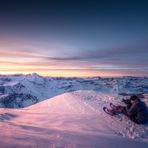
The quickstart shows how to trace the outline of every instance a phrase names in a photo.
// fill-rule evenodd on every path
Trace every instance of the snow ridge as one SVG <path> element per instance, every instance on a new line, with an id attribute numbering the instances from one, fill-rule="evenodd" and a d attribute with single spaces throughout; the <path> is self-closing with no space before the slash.
<path id="1" fill-rule="evenodd" d="M 108 115 L 103 112 L 102 107 L 104 106 L 108 106 L 111 101 L 115 104 L 121 104 L 121 98 L 115 98 L 115 95 L 107 93 L 90 90 L 77 90 L 79 91 L 69 92 L 63 94 L 41 102 L 23 109 L 9 109 L 3 110 L 3 114 L 1 114 L 0 119 L 4 122 L 0 122 L 0 127 L 8 127 L 6 128 L 1 128 L 0 137 L 4 141 L 0 141 L 5 147 L 6 139 L 9 139 L 9 144 L 8 142 L 6 146 L 15 144 L 16 147 L 22 146 L 27 147 L 67 147 L 77 148 L 78 147 L 107 147 L 114 148 L 116 144 L 121 148 L 127 147 L 125 148 L 133 147 L 137 148 L 141 147 L 146 148 L 148 143 L 148 125 L 137 125 L 129 120 L 123 115 L 113 117 Z M 14 130 L 15 132 L 15 139 L 14 136 Z M 29 143 L 25 140 L 28 139 Z"/>

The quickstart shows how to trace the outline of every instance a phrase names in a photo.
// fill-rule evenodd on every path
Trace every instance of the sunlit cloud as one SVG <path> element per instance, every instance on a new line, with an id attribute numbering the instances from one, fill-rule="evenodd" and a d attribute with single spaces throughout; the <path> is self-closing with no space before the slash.
<path id="1" fill-rule="evenodd" d="M 36 72 L 42 75 L 59 76 L 123 76 L 127 75 L 142 76 L 147 76 L 148 70 L 147 64 L 148 62 L 148 49 L 147 51 L 148 46 L 146 42 L 139 43 L 133 44 L 135 45 L 113 47 L 107 48 L 85 49 L 75 52 L 70 53 L 67 48 L 66 50 L 62 47 L 57 49 L 53 48 L 46 43 L 45 47 L 43 41 L 39 47 L 39 43 L 34 43 L 26 42 L 14 43 L 13 44 L 11 40 L 9 46 L 5 42 L 1 43 L 0 48 L 0 73 L 32 73 Z M 74 50 L 74 46 L 71 50 Z"/>

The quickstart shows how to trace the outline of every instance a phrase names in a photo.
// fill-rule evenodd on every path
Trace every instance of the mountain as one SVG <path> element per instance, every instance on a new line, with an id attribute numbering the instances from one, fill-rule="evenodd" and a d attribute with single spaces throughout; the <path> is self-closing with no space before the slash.
<path id="1" fill-rule="evenodd" d="M 36 148 L 49 147 L 53 148 L 56 147 L 81 148 L 85 147 L 92 148 L 98 147 L 105 148 L 112 148 L 116 147 L 123 148 L 132 148 L 130 147 L 139 148 L 147 148 L 148 142 L 148 125 L 138 125 L 134 123 L 122 114 L 114 117 L 107 115 L 102 109 L 103 106 L 109 106 L 109 103 L 112 102 L 117 105 L 123 105 L 121 101 L 124 98 L 128 98 L 132 94 L 138 94 L 144 102 L 148 105 L 148 78 L 142 77 L 100 78 L 101 77 L 86 78 L 62 78 L 45 77 L 35 74 L 31 74 L 29 75 L 0 75 L 0 142 L 0 147 L 5 148 L 13 147 L 17 148 L 22 147 L 26 148 L 31 147 Z"/>
<path id="2" fill-rule="evenodd" d="M 0 75 L 0 107 L 5 108 L 21 108 L 29 106 L 55 96 L 62 94 L 66 92 L 70 92 L 78 90 L 94 90 L 98 92 L 106 92 L 112 94 L 116 94 L 116 97 L 128 96 L 135 93 L 140 95 L 140 97 L 143 97 L 143 95 L 148 94 L 148 78 L 144 77 L 143 78 L 139 77 L 131 77 L 109 78 L 103 78 L 99 77 L 87 78 L 64 78 L 60 77 L 56 78 L 52 77 L 43 77 L 39 75 L 34 73 L 35 74 L 21 75 L 22 74 L 16 75 Z"/>
<path id="3" fill-rule="evenodd" d="M 27 147 L 39 148 L 46 147 L 55 148 L 59 147 L 64 148 L 64 147 L 73 148 L 94 148 L 98 147 L 103 148 L 112 148 L 116 147 L 123 148 L 132 148 L 130 147 L 139 148 L 147 148 L 148 142 L 148 125 L 137 125 L 129 120 L 123 115 L 112 117 L 103 112 L 102 107 L 104 106 L 108 106 L 110 101 L 116 104 L 121 104 L 121 100 L 117 100 L 113 94 L 110 94 L 93 90 L 79 90 L 62 94 L 25 108 L 21 109 L 1 109 L 0 120 L 0 139 L 1 147 L 5 148 L 12 147 L 18 148 L 21 147 L 29 148 Z"/>

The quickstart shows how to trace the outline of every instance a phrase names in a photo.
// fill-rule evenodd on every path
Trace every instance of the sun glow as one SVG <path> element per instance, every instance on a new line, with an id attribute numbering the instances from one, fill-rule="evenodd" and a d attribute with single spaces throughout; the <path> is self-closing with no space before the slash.
<path id="1" fill-rule="evenodd" d="M 21 45 L 17 46 L 15 45 L 17 49 L 11 51 L 10 49 L 2 50 L 2 46 L 0 49 L 0 74 L 22 74 L 37 73 L 44 76 L 63 77 L 94 77 L 98 76 L 103 77 L 108 77 L 129 76 L 129 75 L 136 76 L 140 76 L 144 75 L 141 70 L 132 68 L 132 71 L 130 68 L 118 65 L 117 63 L 117 65 L 113 63 L 108 64 L 108 62 L 104 63 L 99 62 L 88 59 L 75 57 L 65 57 L 62 55 L 58 57 L 51 55 L 53 56 L 49 55 L 54 53 L 50 53 L 46 55 L 44 53 L 40 52 L 35 52 L 32 50 L 26 50 L 24 49 L 20 50 L 16 50 L 20 48 L 20 49 L 24 47 L 26 45 Z"/>
<path id="2" fill-rule="evenodd" d="M 25 69 L 21 68 L 23 69 L 15 69 L 11 70 L 7 69 L 0 70 L 0 74 L 24 74 L 37 73 L 44 76 L 61 77 L 96 77 L 94 76 L 108 77 L 123 76 L 123 74 L 118 72 L 110 72 L 112 71 L 109 72 L 105 71 L 101 70 L 103 71 L 85 70 L 81 70 L 77 69 L 79 70 L 73 69 L 37 69 L 33 68 L 31 69 L 27 68 L 29 69 Z"/>

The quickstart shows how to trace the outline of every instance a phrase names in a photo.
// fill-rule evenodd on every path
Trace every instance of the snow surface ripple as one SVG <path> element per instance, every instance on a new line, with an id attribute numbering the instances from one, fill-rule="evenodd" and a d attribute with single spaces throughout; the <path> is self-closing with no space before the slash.
<path id="1" fill-rule="evenodd" d="M 3 147 L 8 147 L 12 146 L 17 147 L 35 147 L 70 147 L 109 147 L 113 148 L 116 144 L 120 147 L 136 147 L 134 148 L 142 147 L 146 148 L 148 143 L 148 125 L 137 125 L 129 120 L 124 115 L 120 115 L 113 117 L 108 115 L 103 112 L 102 107 L 104 106 L 108 106 L 111 101 L 115 104 L 121 104 L 121 100 L 122 98 L 117 95 L 104 93 L 93 91 L 80 90 L 72 92 L 63 94 L 23 109 L 1 109 L 0 122 L 0 137 L 0 141 Z"/>

